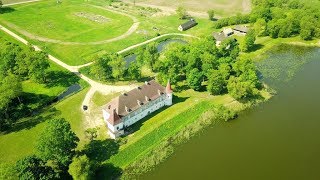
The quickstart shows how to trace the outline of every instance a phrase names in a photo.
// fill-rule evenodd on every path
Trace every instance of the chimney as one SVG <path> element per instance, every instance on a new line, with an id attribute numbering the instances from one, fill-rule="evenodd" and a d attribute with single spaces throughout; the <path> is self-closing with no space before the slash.
<path id="1" fill-rule="evenodd" d="M 158 94 L 161 95 L 162 95 L 162 93 L 158 88 Z"/>
<path id="2" fill-rule="evenodd" d="M 150 97 L 149 99 L 146 95 L 145 98 L 145 99 L 148 103 L 150 101 Z"/>
<path id="3" fill-rule="evenodd" d="M 150 85 L 148 81 L 145 81 L 146 86 L 147 85 Z"/>
<path id="4" fill-rule="evenodd" d="M 139 100 L 137 100 L 138 105 L 141 106 L 142 104 L 143 103 Z"/>

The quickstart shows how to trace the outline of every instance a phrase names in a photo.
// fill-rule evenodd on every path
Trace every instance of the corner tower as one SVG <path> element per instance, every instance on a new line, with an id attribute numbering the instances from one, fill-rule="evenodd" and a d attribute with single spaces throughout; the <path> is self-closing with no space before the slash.
<path id="1" fill-rule="evenodd" d="M 166 88 L 166 101 L 165 102 L 166 106 L 171 106 L 172 105 L 173 95 L 173 91 L 171 87 L 170 81 L 168 81 Z"/>

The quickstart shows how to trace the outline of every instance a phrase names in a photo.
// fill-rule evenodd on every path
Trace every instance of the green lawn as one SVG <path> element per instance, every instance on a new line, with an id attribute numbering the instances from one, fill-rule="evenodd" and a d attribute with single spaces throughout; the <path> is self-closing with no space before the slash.
<path id="1" fill-rule="evenodd" d="M 56 1 L 45 1 L 29 4 L 22 4 L 14 7 L 14 11 L 9 13 L 5 13 L 0 16 L 1 22 L 8 26 L 13 28 L 22 34 L 33 37 L 31 35 L 42 37 L 46 39 L 52 39 L 64 41 L 79 42 L 91 42 L 103 40 L 118 36 L 126 32 L 130 28 L 133 23 L 132 19 L 126 16 L 110 12 L 105 10 L 90 6 L 79 0 L 73 0 L 69 1 L 64 1 L 60 4 L 56 4 Z"/>

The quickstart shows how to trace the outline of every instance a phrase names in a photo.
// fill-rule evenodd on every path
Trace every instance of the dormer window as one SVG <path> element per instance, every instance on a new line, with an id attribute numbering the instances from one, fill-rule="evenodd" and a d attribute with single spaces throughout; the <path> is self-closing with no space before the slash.
<path id="1" fill-rule="evenodd" d="M 144 104 L 139 100 L 137 100 L 138 105 L 141 106 Z"/>

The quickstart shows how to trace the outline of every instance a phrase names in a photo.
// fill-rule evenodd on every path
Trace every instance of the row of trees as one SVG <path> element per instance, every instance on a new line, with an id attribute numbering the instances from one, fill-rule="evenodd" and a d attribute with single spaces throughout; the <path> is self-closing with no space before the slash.
<path id="1" fill-rule="evenodd" d="M 258 95 L 258 90 L 261 86 L 257 76 L 255 66 L 251 60 L 247 59 L 237 59 L 239 54 L 240 48 L 238 42 L 234 39 L 228 39 L 224 42 L 222 44 L 220 48 L 216 48 L 215 41 L 210 37 L 193 42 L 193 43 L 186 45 L 176 45 L 169 47 L 156 63 L 155 66 L 154 71 L 158 73 L 157 78 L 160 82 L 165 83 L 169 78 L 173 85 L 185 81 L 188 87 L 198 91 L 202 89 L 206 83 L 207 85 L 207 90 L 212 94 L 216 95 L 225 93 L 229 93 L 237 99 L 246 99 Z"/>
<path id="2" fill-rule="evenodd" d="M 139 80 L 141 77 L 141 70 L 142 66 L 146 66 L 152 70 L 154 70 L 155 63 L 159 57 L 159 53 L 158 52 L 156 43 L 149 43 L 146 47 L 139 49 L 136 55 L 136 60 L 129 63 L 125 61 L 123 56 L 116 54 L 106 54 L 97 59 L 93 66 L 90 69 L 90 74 L 94 76 L 99 80 L 104 81 L 135 80 Z"/>
<path id="3" fill-rule="evenodd" d="M 43 52 L 35 51 L 32 47 L 27 48 L 23 48 L 16 44 L 3 40 L 0 44 L 0 131 L 7 129 L 15 120 L 15 116 L 17 116 L 17 108 L 19 109 L 22 103 L 22 81 L 27 80 L 31 80 L 40 83 L 46 83 L 47 81 L 48 68 L 50 67 L 48 59 L 47 54 Z"/>
<path id="4" fill-rule="evenodd" d="M 296 0 L 254 0 L 253 3 L 254 7 L 250 15 L 239 15 L 231 17 L 218 20 L 215 25 L 217 29 L 225 26 L 237 24 L 252 23 L 254 24 L 254 28 L 258 36 L 270 36 L 274 38 L 278 38 L 279 37 L 284 38 L 293 36 L 298 35 L 305 40 L 309 40 L 315 37 L 320 37 L 320 3 L 315 1 L 310 4 L 304 3 L 300 1 Z"/>
<path id="5" fill-rule="evenodd" d="M 187 11 L 184 7 L 180 6 L 176 9 L 176 14 L 178 15 L 179 19 L 184 19 L 188 18 L 189 15 L 188 15 Z M 209 19 L 210 20 L 214 20 L 215 12 L 214 10 L 208 10 L 207 12 Z"/>

